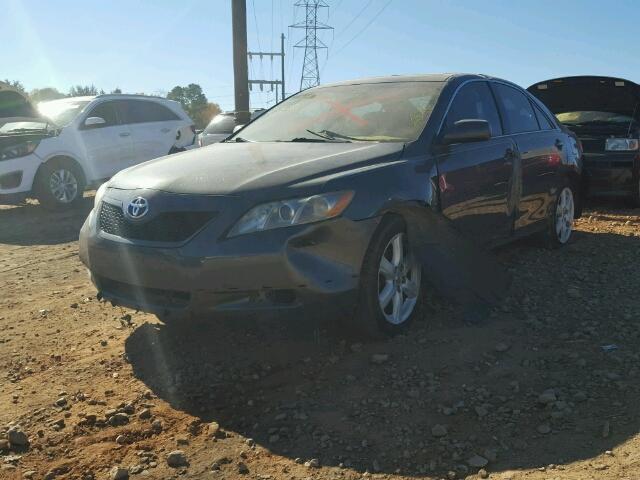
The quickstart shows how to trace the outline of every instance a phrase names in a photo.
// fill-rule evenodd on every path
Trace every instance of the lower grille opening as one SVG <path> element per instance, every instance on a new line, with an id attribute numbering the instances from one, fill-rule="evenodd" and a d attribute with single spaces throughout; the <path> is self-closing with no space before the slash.
<path id="1" fill-rule="evenodd" d="M 215 212 L 201 212 L 197 211 L 187 212 L 162 212 L 150 220 L 132 221 L 127 218 L 120 207 L 103 201 L 100 208 L 99 219 L 99 227 L 103 232 L 127 239 L 160 242 L 182 242 L 193 235 L 215 216 Z"/>
<path id="2" fill-rule="evenodd" d="M 296 295 L 294 291 L 290 289 L 279 289 L 277 290 L 271 290 L 266 293 L 266 298 L 270 301 L 276 304 L 285 304 L 283 305 L 293 304 L 296 300 Z"/>
<path id="3" fill-rule="evenodd" d="M 182 291 L 142 287 L 101 277 L 97 277 L 96 280 L 103 292 L 124 299 L 128 303 L 142 307 L 148 305 L 172 308 L 184 308 L 190 303 L 191 297 L 191 293 Z"/>

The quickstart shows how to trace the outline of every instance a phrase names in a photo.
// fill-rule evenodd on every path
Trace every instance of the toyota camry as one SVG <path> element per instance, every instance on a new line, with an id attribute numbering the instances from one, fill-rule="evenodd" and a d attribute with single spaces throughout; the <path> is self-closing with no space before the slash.
<path id="1" fill-rule="evenodd" d="M 440 75 L 394 76 L 343 82 L 305 90 L 280 103 L 222 143 L 162 158 L 126 169 L 101 186 L 95 197 L 95 205 L 80 233 L 80 254 L 101 297 L 114 303 L 155 313 L 164 318 L 203 317 L 226 311 L 341 306 L 354 310 L 344 321 L 366 335 L 395 334 L 408 326 L 419 313 L 428 264 L 418 250 L 439 247 L 444 241 L 432 226 L 434 218 L 449 231 L 486 248 L 526 235 L 542 232 L 554 247 L 569 242 L 574 218 L 579 214 L 581 155 L 578 145 L 543 104 L 526 91 L 510 82 L 482 75 Z M 420 222 L 428 239 L 417 246 L 413 228 Z"/>

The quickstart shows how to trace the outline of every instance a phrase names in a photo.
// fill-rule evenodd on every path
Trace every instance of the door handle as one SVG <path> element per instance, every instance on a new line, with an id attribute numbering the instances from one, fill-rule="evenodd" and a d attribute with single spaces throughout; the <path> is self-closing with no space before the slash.
<path id="1" fill-rule="evenodd" d="M 118 135 L 121 137 L 126 137 L 130 136 L 130 132 L 122 132 Z"/>

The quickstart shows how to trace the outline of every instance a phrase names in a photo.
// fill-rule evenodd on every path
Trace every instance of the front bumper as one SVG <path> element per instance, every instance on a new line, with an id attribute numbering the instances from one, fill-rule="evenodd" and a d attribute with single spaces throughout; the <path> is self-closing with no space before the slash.
<path id="1" fill-rule="evenodd" d="M 25 156 L 8 160 L 4 160 L 0 162 L 0 203 L 12 203 L 16 200 L 25 198 L 32 189 L 35 176 L 39 167 L 42 162 L 38 156 L 33 153 Z"/>
<path id="2" fill-rule="evenodd" d="M 195 314 L 240 310 L 285 309 L 321 304 L 326 308 L 328 298 L 332 306 L 341 309 L 353 307 L 355 301 L 363 258 L 379 219 L 375 218 L 359 221 L 339 218 L 316 224 L 278 229 L 230 238 L 219 236 L 221 219 L 215 219 L 186 243 L 175 247 L 138 244 L 100 231 L 94 208 L 80 231 L 80 257 L 91 273 L 92 280 L 103 298 L 116 304 L 158 314 L 176 313 Z"/>
<path id="3" fill-rule="evenodd" d="M 640 157 L 637 152 L 608 152 L 604 153 L 584 153 L 584 168 L 587 196 L 618 196 L 623 197 L 637 194 L 640 177 Z"/>

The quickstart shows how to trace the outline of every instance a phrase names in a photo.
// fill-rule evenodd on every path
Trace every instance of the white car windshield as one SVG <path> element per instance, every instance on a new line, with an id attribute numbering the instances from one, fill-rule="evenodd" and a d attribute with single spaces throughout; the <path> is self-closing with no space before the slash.
<path id="1" fill-rule="evenodd" d="M 315 88 L 299 93 L 262 115 L 242 130 L 237 137 L 232 137 L 230 141 L 268 142 L 273 141 L 350 141 L 407 142 L 417 139 L 429 118 L 444 84 L 440 82 L 416 81 L 406 81 L 332 86 Z"/>
<path id="2" fill-rule="evenodd" d="M 42 102 L 38 105 L 38 109 L 41 114 L 52 121 L 56 126 L 63 127 L 69 124 L 90 102 L 90 100 L 65 99 L 46 102 Z"/>

